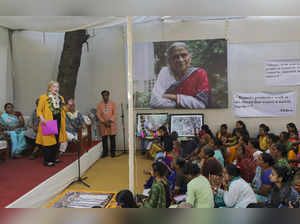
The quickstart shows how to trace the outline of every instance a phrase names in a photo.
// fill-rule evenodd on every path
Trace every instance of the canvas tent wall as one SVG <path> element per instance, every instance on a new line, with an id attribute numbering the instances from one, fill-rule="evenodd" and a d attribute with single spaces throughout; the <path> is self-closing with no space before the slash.
<path id="1" fill-rule="evenodd" d="M 297 27 L 299 23 L 299 17 L 235 17 L 231 18 L 193 17 L 133 17 L 133 40 L 137 42 L 171 40 L 195 39 L 228 38 L 228 65 L 229 105 L 228 109 L 212 110 L 204 110 L 205 121 L 215 131 L 220 123 L 227 122 L 231 129 L 238 118 L 233 116 L 231 112 L 231 94 L 236 91 L 246 92 L 263 91 L 279 91 L 294 90 L 299 91 L 299 87 L 265 87 L 263 83 L 263 61 L 269 59 L 288 59 L 299 58 L 299 47 L 300 33 Z M 126 19 L 121 17 L 112 17 L 113 27 L 108 28 L 110 24 L 105 24 L 106 29 L 89 29 L 90 34 L 97 34 L 90 41 L 90 52 L 85 47 L 79 74 L 79 78 L 77 91 L 78 109 L 84 112 L 95 106 L 99 99 L 99 90 L 104 88 L 113 89 L 112 98 L 118 103 L 120 112 L 120 103 L 127 104 L 126 87 L 126 38 L 125 31 L 122 26 L 126 23 Z M 26 114 L 30 113 L 35 97 L 41 93 L 48 80 L 55 78 L 57 71 L 58 63 L 63 41 L 63 33 L 47 33 L 23 31 L 16 31 L 13 36 L 13 44 L 16 74 L 15 85 L 15 98 L 16 106 Z M 297 122 L 295 117 L 288 117 L 284 118 L 262 118 L 244 119 L 248 126 L 252 135 L 256 134 L 258 124 L 262 122 L 268 123 L 275 132 L 282 130 L 287 122 Z M 36 78 L 36 84 L 30 93 L 22 88 L 22 83 L 29 83 Z M 81 21 L 80 26 L 91 27 L 89 24 L 99 24 L 103 18 L 95 18 L 94 22 L 85 18 L 89 23 L 84 25 Z M 32 20 L 39 24 L 32 27 L 41 30 L 48 20 Z M 75 23 L 71 26 L 64 26 L 60 25 L 59 30 L 66 29 L 75 29 Z M 52 19 L 57 24 L 63 23 L 63 18 Z M 118 136 L 118 146 L 122 148 L 122 137 Z M 185 109 L 175 112 L 186 113 Z M 13 27 L 20 29 L 23 25 Z M 195 114 L 200 111 L 191 111 Z M 119 127 L 122 127 L 119 118 Z M 55 31 L 53 24 L 51 30 Z M 47 23 L 52 24 L 51 19 Z M 86 88 L 87 84 L 92 88 Z"/>
<path id="2" fill-rule="evenodd" d="M 123 26 L 126 22 L 126 17 L 110 17 L 110 19 L 104 18 L 105 22 L 101 23 L 103 18 L 85 19 L 86 23 L 82 22 L 62 27 L 63 19 L 57 17 L 59 27 L 54 26 L 51 20 L 31 20 L 32 24 L 25 25 L 20 23 L 14 24 L 13 28 L 18 29 L 26 28 L 34 31 L 18 31 L 14 32 L 12 40 L 15 73 L 14 86 L 15 95 L 14 100 L 18 109 L 28 114 L 32 109 L 34 98 L 42 92 L 48 80 L 55 78 L 57 71 L 57 65 L 63 41 L 63 34 L 54 31 L 71 30 L 84 27 L 88 28 L 91 34 L 97 34 L 90 41 L 90 50 L 84 49 L 80 71 L 76 96 L 78 100 L 78 109 L 85 112 L 99 101 L 99 90 L 105 88 L 112 90 L 112 97 L 118 104 L 122 103 L 127 104 L 127 94 L 126 39 L 126 31 Z M 300 59 L 300 32 L 297 28 L 300 24 L 300 17 L 235 17 L 231 18 L 175 17 L 133 17 L 133 42 L 194 39 L 203 39 L 226 38 L 228 42 L 228 62 L 229 108 L 223 109 L 200 110 L 205 116 L 205 121 L 215 132 L 221 123 L 227 123 L 231 129 L 239 118 L 232 116 L 231 103 L 231 94 L 236 91 L 245 92 L 268 91 L 279 91 L 296 90 L 299 96 L 299 86 L 285 87 L 265 87 L 263 80 L 263 61 L 271 59 Z M 277 133 L 285 128 L 285 123 L 294 122 L 299 125 L 296 118 L 300 115 L 299 109 L 295 117 L 275 118 L 259 118 L 243 119 L 248 126 L 253 137 L 257 132 L 258 123 L 267 123 L 273 131 Z M 35 79 L 35 84 L 32 88 L 30 93 L 23 87 L 28 85 Z M 0 25 L 9 27 L 12 22 L 3 22 L 0 16 Z M 122 148 L 122 136 L 118 135 L 118 146 Z M 176 110 L 176 113 L 186 113 L 186 110 Z M 198 109 L 188 112 L 199 113 Z M 174 110 L 166 110 L 170 113 L 174 113 Z M 120 118 L 117 125 L 121 127 Z M 34 21 L 40 24 L 33 26 Z M 135 118 L 135 113 L 130 116 Z M 163 111 L 157 110 L 158 114 Z M 6 33 L 5 28 L 2 33 Z M 49 31 L 44 33 L 39 31 Z"/>

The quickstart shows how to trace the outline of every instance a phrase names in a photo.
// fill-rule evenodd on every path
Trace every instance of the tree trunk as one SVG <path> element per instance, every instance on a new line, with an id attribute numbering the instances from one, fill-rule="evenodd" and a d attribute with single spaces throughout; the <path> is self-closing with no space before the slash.
<path id="1" fill-rule="evenodd" d="M 65 34 L 63 50 L 61 55 L 58 74 L 57 80 L 60 85 L 60 94 L 66 99 L 74 98 L 77 80 L 78 72 L 80 65 L 81 60 L 82 48 L 83 44 L 88 40 L 89 36 L 85 30 L 77 30 L 79 31 L 66 32 Z"/>

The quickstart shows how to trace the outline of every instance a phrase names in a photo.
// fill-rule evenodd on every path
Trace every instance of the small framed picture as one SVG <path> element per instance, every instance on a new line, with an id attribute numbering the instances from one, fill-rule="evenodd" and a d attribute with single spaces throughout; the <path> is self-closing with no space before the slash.
<path id="1" fill-rule="evenodd" d="M 204 123 L 204 115 L 202 114 L 171 114 L 170 117 L 170 129 L 171 133 L 175 131 L 177 132 L 178 136 L 183 137 L 191 137 L 195 135 L 195 129 L 198 133 Z"/>
<path id="2" fill-rule="evenodd" d="M 137 115 L 137 120 L 136 124 L 137 136 L 145 137 L 154 136 L 157 131 L 160 127 L 164 125 L 168 128 L 168 114 L 166 113 L 157 114 L 145 113 L 140 113 L 138 114 Z"/>

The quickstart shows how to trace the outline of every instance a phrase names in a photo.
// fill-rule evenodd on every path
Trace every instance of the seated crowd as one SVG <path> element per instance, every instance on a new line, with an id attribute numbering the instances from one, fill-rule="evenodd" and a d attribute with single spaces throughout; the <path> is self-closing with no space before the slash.
<path id="1" fill-rule="evenodd" d="M 150 177 L 144 187 L 150 191 L 148 195 L 138 195 L 135 199 L 130 191 L 126 190 L 119 193 L 117 199 L 119 207 L 131 207 L 154 208 L 280 208 L 290 208 L 299 207 L 300 181 L 300 140 L 298 131 L 295 124 L 289 123 L 286 131 L 281 132 L 279 136 L 272 133 L 267 125 L 263 124 L 259 125 L 259 132 L 257 137 L 251 139 L 245 123 L 239 120 L 231 135 L 228 131 L 227 124 L 222 124 L 219 131 L 214 135 L 208 126 L 204 125 L 192 141 L 195 142 L 189 146 L 197 145 L 192 150 L 182 146 L 182 144 L 178 139 L 177 133 L 169 133 L 167 128 L 163 126 L 159 128 L 160 140 L 149 147 L 148 156 L 154 159 L 151 171 L 145 171 Z"/>
<path id="2" fill-rule="evenodd" d="M 5 104 L 4 108 L 4 112 L 0 112 L 0 140 L 9 139 L 11 156 L 13 159 L 22 157 L 26 155 L 30 154 L 29 159 L 36 159 L 40 152 L 42 147 L 36 144 L 36 138 L 40 120 L 37 116 L 36 110 L 39 101 L 38 98 L 35 102 L 36 106 L 31 115 L 26 125 L 22 113 L 14 110 L 14 105 L 10 103 Z M 66 120 L 66 129 L 67 133 L 68 141 L 76 143 L 78 141 L 78 137 L 77 133 L 81 127 L 86 127 L 86 123 L 81 113 L 78 112 L 75 108 L 75 103 L 73 99 L 68 99 L 66 107 L 67 107 Z M 58 157 L 62 155 L 66 150 L 69 142 L 65 142 L 60 144 L 59 153 Z"/>

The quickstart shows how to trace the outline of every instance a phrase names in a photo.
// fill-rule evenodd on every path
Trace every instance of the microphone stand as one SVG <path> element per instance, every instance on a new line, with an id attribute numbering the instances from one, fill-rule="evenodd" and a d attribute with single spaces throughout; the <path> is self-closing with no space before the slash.
<path id="1" fill-rule="evenodd" d="M 89 177 L 86 177 L 82 178 L 81 175 L 80 160 L 81 142 L 79 147 L 77 144 L 77 153 L 78 169 L 78 175 L 77 180 L 73 181 L 70 185 L 74 184 L 72 183 L 77 183 L 77 182 L 81 183 L 87 187 L 90 188 L 90 185 L 89 185 L 83 181 L 85 180 Z M 65 106 L 68 104 L 61 102 L 63 106 Z"/>
<path id="2" fill-rule="evenodd" d="M 124 110 L 122 102 L 121 104 L 121 117 L 122 121 L 123 135 L 123 154 L 127 153 L 126 152 L 125 145 L 126 144 L 125 141 L 125 125 L 124 114 Z"/>
<path id="3" fill-rule="evenodd" d="M 77 154 L 78 159 L 77 157 L 78 165 L 78 175 L 77 180 L 73 181 L 70 185 L 72 185 L 72 184 L 77 182 L 81 183 L 87 187 L 90 188 L 90 185 L 89 185 L 83 181 L 85 180 L 89 177 L 86 177 L 82 178 L 81 176 L 80 161 L 80 147 L 78 147 Z"/>

